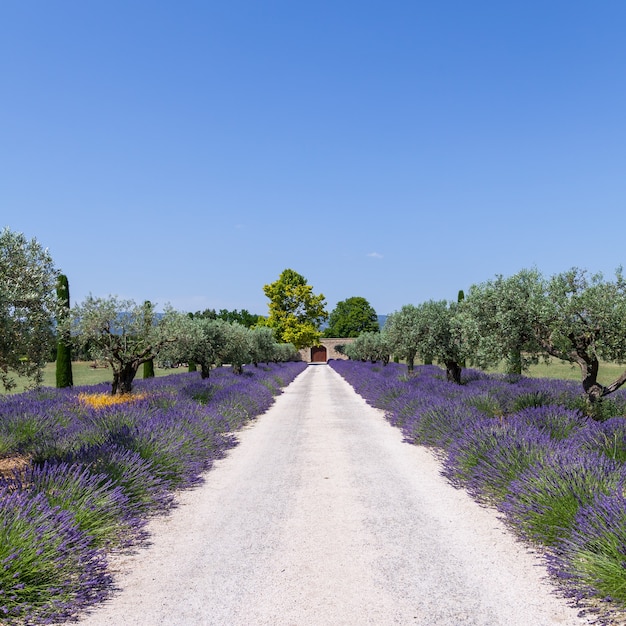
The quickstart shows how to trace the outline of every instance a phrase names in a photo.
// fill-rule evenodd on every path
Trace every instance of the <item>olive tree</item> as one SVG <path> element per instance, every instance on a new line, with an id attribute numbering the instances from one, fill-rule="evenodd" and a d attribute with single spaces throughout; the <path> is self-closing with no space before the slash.
<path id="1" fill-rule="evenodd" d="M 135 376 L 140 365 L 158 356 L 164 346 L 177 340 L 181 333 L 183 316 L 168 308 L 162 316 L 158 316 L 148 304 L 137 305 L 133 300 L 121 300 L 114 296 L 106 298 L 96 298 L 90 295 L 83 303 L 73 308 L 70 318 L 73 338 L 76 344 L 86 350 L 90 357 L 103 360 L 111 366 L 113 374 L 111 393 L 116 394 L 130 393 Z M 149 316 L 151 323 L 146 323 Z"/>
<path id="2" fill-rule="evenodd" d="M 260 362 L 268 363 L 275 360 L 277 343 L 272 329 L 265 326 L 259 326 L 250 330 L 250 353 L 251 359 L 255 366 Z"/>
<path id="3" fill-rule="evenodd" d="M 57 309 L 56 285 L 59 274 L 48 251 L 41 246 L 36 239 L 28 240 L 24 235 L 5 228 L 0 234 L 0 380 L 5 390 L 15 387 L 14 374 L 28 377 L 35 386 L 41 385 L 43 377 L 43 368 L 54 345 L 52 328 Z"/>
<path id="4" fill-rule="evenodd" d="M 293 344 L 289 343 L 275 343 L 273 351 L 273 362 L 280 362 L 297 361 L 301 360 L 299 352 Z"/>
<path id="5" fill-rule="evenodd" d="M 409 373 L 413 371 L 415 359 L 418 351 L 420 330 L 419 321 L 420 311 L 415 305 L 408 304 L 403 306 L 400 310 L 389 315 L 386 321 L 382 332 L 385 340 L 390 351 L 395 357 L 406 360 Z"/>
<path id="6" fill-rule="evenodd" d="M 617 390 L 626 382 L 626 370 L 608 385 L 603 385 L 598 380 L 601 361 L 626 362 L 626 285 L 621 268 L 616 271 L 615 280 L 606 282 L 601 273 L 591 275 L 585 270 L 573 268 L 547 279 L 535 270 L 523 270 L 511 278 L 505 279 L 499 277 L 494 281 L 472 289 L 464 304 L 469 305 L 463 315 L 463 324 L 468 340 L 474 347 L 474 357 L 481 366 L 492 364 L 504 359 L 521 371 L 536 359 L 553 357 L 576 365 L 580 368 L 582 387 L 588 399 L 592 403 Z"/>
<path id="7" fill-rule="evenodd" d="M 544 279 L 536 269 L 523 270 L 508 278 L 499 275 L 494 279 L 471 287 L 468 295 L 461 303 L 458 320 L 470 349 L 470 356 L 473 364 L 482 368 L 490 367 L 504 361 L 507 373 L 520 374 L 536 361 L 543 352 L 536 333 L 537 323 L 546 304 L 546 287 Z"/>
<path id="8" fill-rule="evenodd" d="M 433 300 L 417 305 L 404 305 L 400 311 L 390 314 L 382 331 L 390 350 L 395 356 L 407 360 L 408 371 L 413 371 L 415 358 L 419 354 L 425 362 L 431 362 L 432 357 L 445 366 L 448 380 L 460 383 L 462 367 L 467 354 L 467 345 L 455 321 L 459 311 L 459 304 Z"/>
<path id="9" fill-rule="evenodd" d="M 545 283 L 546 300 L 540 311 L 536 329 L 536 339 L 543 351 L 549 355 L 579 365 L 583 388 L 589 400 L 593 402 L 619 389 L 626 381 L 626 370 L 608 385 L 603 385 L 597 380 L 601 361 L 615 361 L 621 363 L 626 362 L 626 284 L 620 267 L 614 281 L 605 281 L 600 273 L 592 275 L 581 269 L 574 268 L 555 276 Z"/>
<path id="10" fill-rule="evenodd" d="M 173 361 L 186 361 L 191 362 L 200 367 L 201 377 L 204 379 L 209 377 L 212 368 L 222 363 L 222 359 L 224 354 L 229 323 L 220 319 L 213 319 L 206 317 L 195 317 L 185 316 L 180 322 L 181 330 L 178 341 L 165 347 L 161 357 Z"/>
<path id="11" fill-rule="evenodd" d="M 460 385 L 463 364 L 466 358 L 468 346 L 464 340 L 462 331 L 454 321 L 459 311 L 459 304 L 455 302 L 448 303 L 446 300 L 436 301 L 431 300 L 422 304 L 418 307 L 417 346 L 418 351 L 422 356 L 429 355 L 445 366 L 447 379 Z"/>
<path id="12" fill-rule="evenodd" d="M 344 347 L 343 351 L 348 358 L 355 360 L 368 360 L 374 363 L 380 361 L 386 366 L 390 358 L 390 350 L 384 335 L 379 332 L 362 332 L 355 340 Z"/>

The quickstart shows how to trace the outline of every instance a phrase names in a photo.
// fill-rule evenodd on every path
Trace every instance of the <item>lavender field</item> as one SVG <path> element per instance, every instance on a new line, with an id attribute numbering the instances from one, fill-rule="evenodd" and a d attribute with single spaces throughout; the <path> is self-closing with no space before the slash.
<path id="1" fill-rule="evenodd" d="M 364 362 L 330 361 L 331 366 L 349 382 L 371 405 L 384 410 L 389 421 L 403 431 L 407 441 L 432 448 L 441 456 L 444 474 L 453 485 L 467 490 L 478 502 L 498 509 L 513 532 L 544 554 L 548 569 L 561 592 L 587 608 L 593 606 L 601 612 L 622 611 L 626 606 L 626 498 L 624 494 L 626 447 L 626 394 L 617 392 L 605 400 L 600 420 L 585 417 L 580 384 L 570 381 L 489 375 L 473 370 L 465 370 L 461 386 L 446 381 L 445 371 L 435 366 L 421 366 L 409 377 L 406 366 L 392 363 L 386 366 Z"/>
<path id="2" fill-rule="evenodd" d="M 236 375 L 228 368 L 217 368 L 206 381 L 194 372 L 138 381 L 134 393 L 122 402 L 108 401 L 109 384 L 71 389 L 42 389 L 0 399 L 0 459 L 13 461 L 14 468 L 0 476 L 0 622 L 7 624 L 39 624 L 69 619 L 85 607 L 105 599 L 111 591 L 112 581 L 107 558 L 110 553 L 139 546 L 147 539 L 146 522 L 152 516 L 165 513 L 175 504 L 174 492 L 200 483 L 203 473 L 237 441 L 232 433 L 269 408 L 275 396 L 307 366 L 301 362 L 244 367 L 243 375 Z"/>

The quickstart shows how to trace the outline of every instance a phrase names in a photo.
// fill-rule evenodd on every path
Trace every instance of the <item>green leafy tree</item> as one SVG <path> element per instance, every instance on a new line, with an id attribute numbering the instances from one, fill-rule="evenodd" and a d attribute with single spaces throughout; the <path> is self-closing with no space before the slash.
<path id="1" fill-rule="evenodd" d="M 268 363 L 275 360 L 276 350 L 277 343 L 275 339 L 273 330 L 265 326 L 259 326 L 251 330 L 250 340 L 251 351 L 250 349 L 251 359 L 255 366 L 260 362 Z"/>
<path id="2" fill-rule="evenodd" d="M 251 328 L 257 324 L 261 316 L 252 314 L 245 309 L 239 310 L 235 309 L 231 311 L 222 308 L 217 314 L 217 318 L 229 322 L 235 322 L 247 328 Z"/>
<path id="3" fill-rule="evenodd" d="M 53 350 L 55 340 L 51 329 L 58 310 L 56 288 L 59 272 L 54 266 L 51 256 L 35 239 L 29 240 L 23 235 L 5 228 L 0 235 L 0 380 L 6 391 L 15 386 L 14 374 L 28 377 L 34 386 L 40 385 L 43 379 L 43 368 Z"/>
<path id="4" fill-rule="evenodd" d="M 414 368 L 415 359 L 417 355 L 419 346 L 420 320 L 420 311 L 416 306 L 410 304 L 402 306 L 400 310 L 393 313 L 388 316 L 382 332 L 389 349 L 394 356 L 400 359 L 406 360 L 408 371 L 412 372 Z"/>
<path id="5" fill-rule="evenodd" d="M 251 362 L 252 358 L 252 331 L 238 323 L 235 322 L 231 323 L 226 323 L 226 331 L 224 349 L 222 357 L 224 363 L 230 364 L 235 374 L 242 374 L 244 364 Z"/>
<path id="6" fill-rule="evenodd" d="M 499 275 L 493 280 L 472 286 L 468 295 L 462 303 L 457 321 L 461 324 L 466 340 L 470 346 L 470 357 L 475 365 L 485 368 L 504 362 L 507 373 L 519 375 L 532 364 L 538 362 L 539 358 L 544 352 L 537 335 L 537 324 L 546 305 L 547 290 L 545 281 L 538 271 L 525 269 L 508 278 Z"/>
<path id="7" fill-rule="evenodd" d="M 264 286 L 264 293 L 270 299 L 269 310 L 269 317 L 262 323 L 273 329 L 278 341 L 292 344 L 298 349 L 318 345 L 321 337 L 320 325 L 329 318 L 325 308 L 325 299 L 323 294 L 315 295 L 304 277 L 293 270 L 287 269 L 280 274 L 279 280 Z"/>
<path id="8" fill-rule="evenodd" d="M 581 269 L 574 268 L 566 272 L 553 276 L 545 285 L 545 301 L 538 311 L 538 319 L 535 323 L 536 339 L 544 352 L 553 357 L 576 364 L 580 368 L 583 389 L 592 403 L 620 388 L 626 381 L 626 370 L 608 385 L 602 385 L 598 380 L 600 361 L 615 361 L 623 364 L 626 360 L 626 284 L 620 267 L 616 272 L 615 281 L 605 281 L 600 273 L 592 275 Z"/>
<path id="9" fill-rule="evenodd" d="M 63 321 L 69 317 L 70 311 L 70 299 L 68 279 L 66 275 L 60 275 L 58 279 L 57 288 L 57 294 L 59 305 L 58 319 L 61 323 L 57 331 L 56 376 L 56 388 L 72 387 L 73 383 L 71 337 L 66 325 L 64 329 Z"/>
<path id="10" fill-rule="evenodd" d="M 460 383 L 463 363 L 468 347 L 461 330 L 455 323 L 459 308 L 459 304 L 431 300 L 418 306 L 406 305 L 398 312 L 394 313 L 388 317 L 383 331 L 392 353 L 407 361 L 408 371 L 413 371 L 415 357 L 419 354 L 425 362 L 434 358 L 445 366 L 448 380 Z"/>
<path id="11" fill-rule="evenodd" d="M 219 319 L 212 319 L 208 317 L 186 317 L 182 322 L 178 341 L 165 347 L 163 353 L 162 358 L 173 361 L 189 361 L 200 367 L 201 376 L 204 380 L 209 377 L 211 369 L 217 365 L 221 365 L 225 350 L 227 334 L 229 323 Z"/>
<path id="12" fill-rule="evenodd" d="M 460 385 L 463 364 L 467 354 L 468 346 L 459 327 L 454 321 L 459 309 L 458 303 L 449 303 L 445 300 L 439 301 L 431 300 L 422 304 L 418 308 L 418 320 L 417 339 L 418 352 L 422 355 L 431 355 L 440 363 L 445 366 L 447 379 Z"/>
<path id="13" fill-rule="evenodd" d="M 352 342 L 345 345 L 342 349 L 344 354 L 353 360 L 368 360 L 374 363 L 380 361 L 386 366 L 390 358 L 390 350 L 384 334 L 369 331 L 371 332 L 365 332 L 360 335 Z M 339 346 L 334 347 L 338 351 Z"/>
<path id="14" fill-rule="evenodd" d="M 153 311 L 150 317 L 151 323 L 147 323 L 148 310 L 145 305 L 138 305 L 131 300 L 120 300 L 113 295 L 105 299 L 89 296 L 81 305 L 74 307 L 71 314 L 72 334 L 78 346 L 83 346 L 91 358 L 103 360 L 111 366 L 113 374 L 111 394 L 131 393 L 133 381 L 140 365 L 151 359 L 155 359 L 167 344 L 175 342 L 181 334 L 183 316 L 168 308 L 163 316 L 157 316 Z"/>
<path id="15" fill-rule="evenodd" d="M 357 338 L 361 333 L 368 332 L 375 332 L 379 331 L 378 318 L 376 312 L 365 298 L 356 296 L 339 302 L 330 314 L 329 319 L 329 326 L 324 332 L 324 337 L 347 338 Z"/>
<path id="16" fill-rule="evenodd" d="M 494 281 L 473 288 L 465 302 L 469 308 L 464 312 L 463 327 L 468 339 L 475 347 L 475 357 L 481 366 L 494 364 L 503 359 L 507 360 L 512 371 L 521 371 L 540 358 L 546 359 L 553 357 L 577 365 L 580 369 L 582 386 L 587 398 L 591 404 L 619 389 L 626 381 L 626 370 L 606 386 L 598 382 L 601 361 L 626 362 L 626 284 L 620 267 L 614 281 L 606 281 L 600 273 L 592 275 L 578 267 L 546 279 L 537 270 L 523 270 L 509 279 L 499 277 Z"/>
<path id="17" fill-rule="evenodd" d="M 292 343 L 275 343 L 273 351 L 273 362 L 301 361 L 301 357 L 299 352 Z"/>
<path id="18" fill-rule="evenodd" d="M 251 328 L 258 324 L 263 317 L 259 315 L 252 314 L 245 309 L 238 310 L 236 309 L 233 310 L 221 309 L 217 312 L 213 309 L 204 309 L 206 310 L 193 314 L 189 314 L 195 317 L 204 317 L 210 319 L 220 319 L 229 322 L 236 322 L 248 328 Z"/>

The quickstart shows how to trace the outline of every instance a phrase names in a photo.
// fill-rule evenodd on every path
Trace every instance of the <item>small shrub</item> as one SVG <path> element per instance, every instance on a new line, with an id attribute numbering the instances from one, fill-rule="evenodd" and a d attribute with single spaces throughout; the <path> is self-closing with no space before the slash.
<path id="1" fill-rule="evenodd" d="M 480 395 L 474 396 L 467 400 L 467 405 L 474 407 L 479 411 L 489 417 L 501 417 L 503 414 L 503 408 L 496 398 L 489 394 L 484 394 Z"/>
<path id="2" fill-rule="evenodd" d="M 54 464 L 46 463 L 41 466 L 32 466 L 19 481 L 21 490 L 31 493 L 43 493 L 51 505 L 71 512 L 78 528 L 92 540 L 96 547 L 110 547 L 128 544 L 135 540 L 142 525 L 139 520 L 130 515 L 127 497 L 120 486 L 116 486 L 106 475 L 91 473 L 86 467 L 76 464 L 58 463 Z"/>
<path id="3" fill-rule="evenodd" d="M 70 512 L 50 505 L 44 494 L 31 495 L 14 488 L 10 483 L 4 482 L 0 487 L 0 532 L 2 536 L 0 543 L 0 614 L 4 624 L 21 624 L 56 619 L 71 618 L 78 609 L 105 598 L 112 579 L 106 572 L 107 565 L 104 552 L 93 547 L 90 537 L 78 529 L 74 517 Z"/>
<path id="4" fill-rule="evenodd" d="M 552 398 L 545 391 L 533 391 L 532 392 L 524 393 L 518 396 L 514 399 L 511 412 L 515 413 L 527 408 L 536 408 L 552 403 Z"/>
<path id="5" fill-rule="evenodd" d="M 586 428 L 580 431 L 576 435 L 576 441 L 583 450 L 596 451 L 601 453 L 609 458 L 622 463 L 626 463 L 626 419 L 619 417 L 615 417 L 601 423 L 592 422 L 588 424 Z"/>
<path id="6" fill-rule="evenodd" d="M 483 419 L 483 421 L 461 433 L 450 447 L 444 465 L 443 474 L 453 483 L 464 487 L 478 500 L 498 505 L 504 500 L 509 492 L 511 483 L 530 467 L 542 459 L 551 457 L 555 451 L 555 444 L 545 432 L 531 426 L 506 422 L 502 424 L 492 419 Z"/>
<path id="7" fill-rule="evenodd" d="M 142 458 L 138 452 L 115 443 L 104 442 L 96 445 L 85 446 L 71 452 L 62 460 L 68 463 L 78 463 L 89 469 L 93 474 L 103 474 L 111 481 L 112 485 L 119 486 L 128 500 L 127 504 L 129 511 L 135 515 L 146 515 L 158 511 L 164 511 L 170 508 L 173 502 L 173 497 L 167 490 L 167 484 L 158 477 L 150 461 Z"/>
<path id="8" fill-rule="evenodd" d="M 539 404 L 534 406 L 527 406 L 508 418 L 509 422 L 524 423 L 530 425 L 547 433 L 552 439 L 559 440 L 565 440 L 572 436 L 576 433 L 586 428 L 587 423 L 587 419 L 577 411 L 566 408 L 562 406 L 552 404 L 544 405 Z"/>
<path id="9" fill-rule="evenodd" d="M 510 492 L 503 507 L 516 531 L 526 539 L 553 547 L 569 535 L 576 517 L 581 507 L 592 504 L 598 495 L 609 493 L 623 486 L 626 476 L 623 465 L 596 453 L 585 453 L 579 454 L 565 448 L 557 455 L 544 458 L 526 471 L 510 486 Z"/>
<path id="10" fill-rule="evenodd" d="M 593 596 L 609 599 L 620 604 L 622 607 L 626 606 L 626 499 L 623 492 L 614 492 L 607 494 L 599 494 L 593 503 L 581 506 L 576 515 L 569 537 L 559 542 L 558 547 L 550 556 L 548 562 L 550 571 L 563 582 L 570 595 L 578 597 Z"/>

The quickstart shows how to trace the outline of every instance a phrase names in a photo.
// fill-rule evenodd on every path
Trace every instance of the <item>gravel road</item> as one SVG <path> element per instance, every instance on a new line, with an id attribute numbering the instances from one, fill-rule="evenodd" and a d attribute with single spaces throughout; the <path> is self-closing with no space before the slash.
<path id="1" fill-rule="evenodd" d="M 449 486 L 439 473 L 439 464 L 429 451 L 403 442 L 400 432 L 385 421 L 382 413 L 368 406 L 328 364 L 310 365 L 277 399 L 273 407 L 239 435 L 240 443 L 206 475 L 204 485 L 179 495 L 180 506 L 169 515 L 151 522 L 152 546 L 133 555 L 116 557 L 113 564 L 119 591 L 106 603 L 93 609 L 80 623 L 88 626 L 259 625 L 375 625 L 400 624 L 424 626 L 574 626 L 591 623 L 552 592 L 539 559 L 514 540 L 494 513 L 475 504 L 465 493 Z"/>

